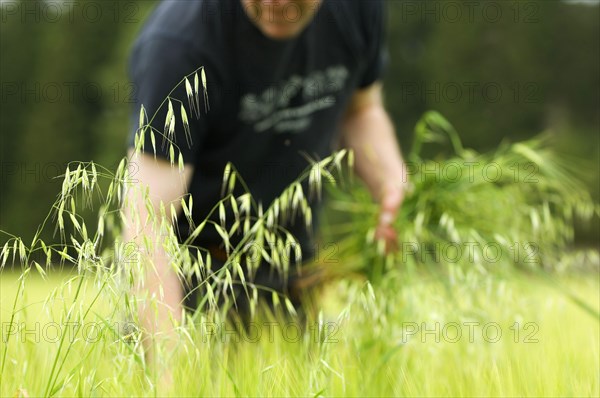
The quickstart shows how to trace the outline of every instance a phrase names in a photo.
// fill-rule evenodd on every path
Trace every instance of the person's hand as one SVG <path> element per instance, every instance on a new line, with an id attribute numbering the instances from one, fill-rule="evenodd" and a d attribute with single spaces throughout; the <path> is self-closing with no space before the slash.
<path id="1" fill-rule="evenodd" d="M 392 224 L 396 217 L 404 198 L 404 193 L 403 188 L 399 185 L 386 185 L 383 190 L 380 199 L 380 210 L 378 222 L 375 232 L 375 239 L 378 241 L 383 241 L 386 255 L 392 253 L 398 250 L 397 234 Z"/>

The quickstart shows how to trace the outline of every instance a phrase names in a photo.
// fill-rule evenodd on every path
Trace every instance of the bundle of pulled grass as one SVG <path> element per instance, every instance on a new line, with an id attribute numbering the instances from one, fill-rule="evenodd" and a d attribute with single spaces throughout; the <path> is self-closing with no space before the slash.
<path id="1" fill-rule="evenodd" d="M 346 189 L 328 185 L 330 201 L 326 215 L 329 227 L 324 231 L 324 240 L 336 243 L 335 260 L 327 262 L 322 258 L 316 258 L 314 266 L 326 278 L 352 275 L 365 277 L 375 282 L 389 271 L 401 267 L 437 266 L 450 265 L 453 270 L 474 269 L 486 274 L 491 268 L 505 269 L 512 267 L 526 268 L 561 269 L 568 263 L 562 260 L 574 241 L 574 225 L 577 220 L 586 221 L 598 216 L 599 208 L 578 178 L 577 160 L 557 155 L 551 147 L 551 135 L 547 133 L 528 141 L 502 144 L 493 152 L 481 153 L 463 147 L 458 135 L 451 125 L 436 112 L 427 112 L 417 124 L 413 146 L 407 158 L 408 183 L 409 189 L 399 213 L 393 224 L 398 236 L 398 251 L 384 256 L 382 242 L 375 241 L 374 228 L 379 209 L 363 186 Z M 425 144 L 449 142 L 454 153 L 450 156 L 423 159 L 421 153 Z"/>

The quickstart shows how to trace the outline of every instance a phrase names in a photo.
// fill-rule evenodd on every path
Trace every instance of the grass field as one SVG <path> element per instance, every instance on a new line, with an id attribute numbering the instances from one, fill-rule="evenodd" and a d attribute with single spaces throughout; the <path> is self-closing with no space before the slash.
<path id="1" fill-rule="evenodd" d="M 600 396 L 600 287 L 597 248 L 573 252 L 574 220 L 597 221 L 600 207 L 573 176 L 571 161 L 555 154 L 544 137 L 526 142 L 502 145 L 495 151 L 483 155 L 463 148 L 456 131 L 438 113 L 428 112 L 415 128 L 417 140 L 408 158 L 420 165 L 419 147 L 448 136 L 456 154 L 442 161 L 441 166 L 460 165 L 462 177 L 427 176 L 430 166 L 441 167 L 437 160 L 425 160 L 420 172 L 410 177 L 413 184 L 392 226 L 403 245 L 398 253 L 383 257 L 383 242 L 375 243 L 373 223 L 380 211 L 364 189 L 332 195 L 332 214 L 323 241 L 340 243 L 324 246 L 314 265 L 330 283 L 323 287 L 318 309 L 302 322 L 293 317 L 260 313 L 244 332 L 220 321 L 213 312 L 204 313 L 151 340 L 156 355 L 146 361 L 139 331 L 128 314 L 135 314 L 139 297 L 128 294 L 150 263 L 135 254 L 150 251 L 148 235 L 142 242 L 115 242 L 114 257 L 109 249 L 98 253 L 105 231 L 118 234 L 120 199 L 129 180 L 125 159 L 119 165 L 100 208 L 97 228 L 84 226 L 76 204 L 92 203 L 100 174 L 93 163 L 80 165 L 66 172 L 63 188 L 46 221 L 57 222 L 62 244 L 46 244 L 35 237 L 31 245 L 11 235 L 0 253 L 0 321 L 2 328 L 0 355 L 0 396 L 418 396 Z M 235 223 L 228 232 L 215 223 L 199 223 L 181 248 L 164 206 L 145 219 L 167 236 L 162 245 L 179 274 L 210 272 L 210 262 L 200 264 L 201 254 L 189 245 L 206 225 L 213 225 L 226 245 L 238 227 L 243 229 L 244 242 L 229 253 L 228 266 L 206 278 L 206 299 L 232 287 L 233 277 L 243 275 L 242 262 L 252 269 L 262 258 L 282 272 L 289 268 L 288 237 L 274 232 L 278 218 L 301 212 L 308 226 L 313 218 L 300 181 L 307 178 L 311 190 L 320 191 L 323 180 L 330 180 L 334 171 L 343 175 L 342 158 L 352 167 L 353 152 L 342 151 L 313 164 L 267 208 L 258 207 L 253 215 L 250 193 L 233 196 L 238 174 L 225 170 L 223 185 L 228 194 L 213 209 L 224 224 L 227 205 L 233 212 Z M 45 269 L 35 260 L 46 254 L 46 266 L 59 258 L 77 264 L 81 273 Z M 537 170 L 536 181 L 521 181 L 513 176 L 514 165 L 531 165 Z M 480 173 L 490 163 L 502 170 L 503 179 L 491 180 Z M 2 267 L 11 257 L 30 268 L 16 272 Z M 192 200 L 182 201 L 182 216 L 192 223 Z M 260 255 L 251 260 L 247 248 L 256 244 Z M 292 304 L 273 294 L 281 309 Z M 152 298 L 145 303 L 157 305 Z"/>
<path id="2" fill-rule="evenodd" d="M 600 287 L 597 276 L 552 277 L 560 288 L 541 277 L 514 272 L 501 276 L 456 273 L 452 278 L 440 271 L 392 272 L 374 291 L 362 282 L 343 281 L 328 287 L 322 296 L 323 316 L 309 322 L 302 336 L 297 326 L 289 320 L 260 317 L 246 334 L 234 335 L 231 328 L 203 319 L 197 321 L 196 328 L 181 329 L 179 347 L 162 356 L 159 367 L 172 369 L 173 384 L 168 388 L 160 385 L 150 371 L 145 373 L 138 346 L 122 339 L 112 329 L 120 320 L 113 312 L 116 295 L 106 287 L 94 302 L 98 288 L 91 280 L 83 280 L 80 298 L 74 301 L 79 279 L 64 286 L 64 281 L 77 274 L 55 272 L 45 281 L 33 273 L 27 277 L 22 295 L 17 301 L 13 328 L 9 324 L 18 287 L 17 275 L 5 270 L 0 277 L 2 337 L 3 366 L 0 396 L 129 396 L 133 395 L 260 396 L 598 396 L 600 392 L 600 331 L 598 319 L 578 306 L 564 292 L 570 292 L 597 311 Z"/>

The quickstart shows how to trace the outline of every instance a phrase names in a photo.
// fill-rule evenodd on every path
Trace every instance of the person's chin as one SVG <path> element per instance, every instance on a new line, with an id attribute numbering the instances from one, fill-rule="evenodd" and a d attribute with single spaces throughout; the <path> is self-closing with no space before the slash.
<path id="1" fill-rule="evenodd" d="M 286 40 L 291 39 L 298 35 L 300 32 L 296 27 L 292 28 L 288 26 L 284 25 L 272 24 L 269 24 L 262 26 L 262 31 L 264 35 L 274 40 Z"/>

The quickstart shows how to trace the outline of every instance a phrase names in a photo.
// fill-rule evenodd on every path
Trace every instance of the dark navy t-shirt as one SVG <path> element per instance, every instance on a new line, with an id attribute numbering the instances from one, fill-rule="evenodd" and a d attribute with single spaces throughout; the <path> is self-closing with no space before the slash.
<path id="1" fill-rule="evenodd" d="M 207 84 L 208 103 L 204 103 L 201 95 L 199 119 L 189 110 L 184 84 L 171 95 L 185 104 L 190 124 L 191 144 L 187 138 L 179 113 L 179 102 L 172 101 L 177 119 L 174 140 L 186 163 L 194 164 L 195 170 L 189 190 L 194 200 L 193 215 L 197 222 L 201 222 L 220 198 L 224 167 L 229 160 L 235 165 L 256 200 L 266 208 L 309 165 L 304 153 L 317 160 L 326 157 L 332 152 L 332 143 L 338 133 L 338 126 L 352 94 L 358 89 L 369 86 L 381 77 L 385 64 L 383 0 L 323 0 L 314 18 L 299 36 L 284 40 L 274 40 L 267 37 L 255 26 L 243 9 L 240 0 L 162 1 L 146 23 L 134 46 L 130 62 L 130 75 L 136 89 L 136 106 L 132 113 L 132 130 L 129 136 L 129 146 L 133 144 L 141 104 L 152 116 L 179 81 L 200 67 L 204 67 Z M 301 242 L 309 239 L 311 232 L 304 229 L 302 221 L 286 226 Z M 200 245 L 220 242 L 218 235 L 209 228 L 203 233 Z M 156 155 L 169 159 L 168 145 L 163 147 L 161 135 L 156 134 Z M 164 106 L 151 125 L 162 132 L 168 106 Z M 179 230 L 183 238 L 189 232 L 186 218 L 180 217 Z M 151 137 L 145 133 L 145 152 L 152 152 Z M 311 202 L 315 217 L 318 204 Z"/>

